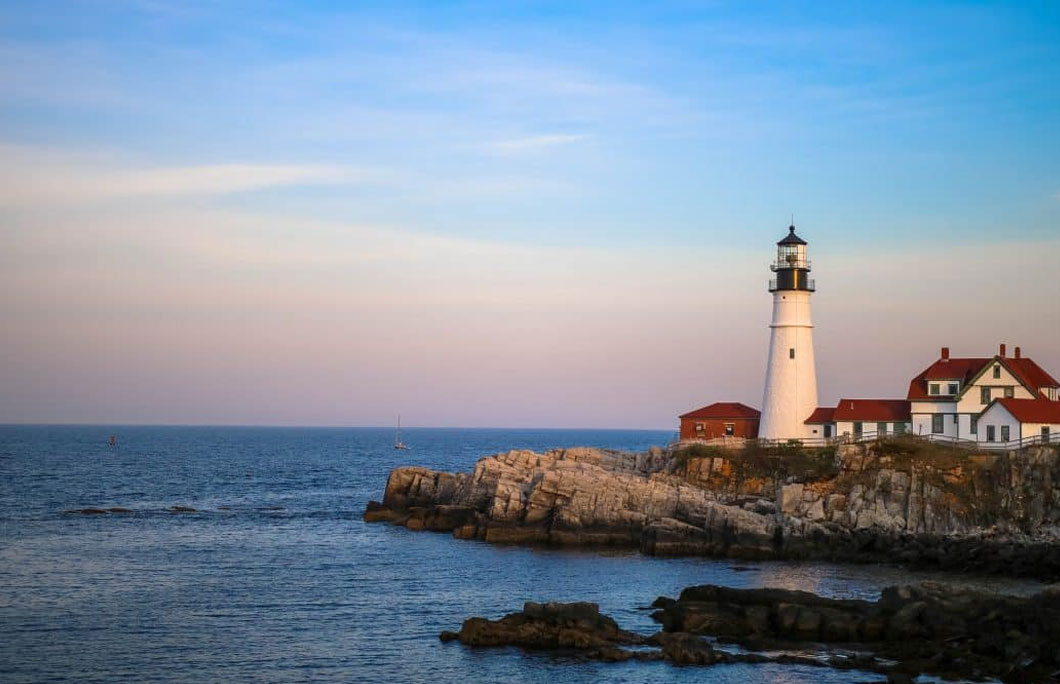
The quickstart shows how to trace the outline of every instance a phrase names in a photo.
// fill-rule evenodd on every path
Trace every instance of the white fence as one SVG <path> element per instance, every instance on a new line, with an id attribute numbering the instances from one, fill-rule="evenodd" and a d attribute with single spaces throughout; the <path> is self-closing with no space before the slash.
<path id="1" fill-rule="evenodd" d="M 864 432 L 860 435 L 846 434 L 831 438 L 815 438 L 780 440 L 729 438 L 722 437 L 709 440 L 696 439 L 672 442 L 669 446 L 685 446 L 696 444 L 726 448 L 738 448 L 748 444 L 755 444 L 763 446 L 798 447 L 829 447 L 846 444 L 873 442 L 881 439 L 902 438 L 916 439 L 972 451 L 1017 451 L 1035 446 L 1060 444 L 1060 432 L 1046 436 L 1038 435 L 1018 440 L 1003 442 L 996 441 L 992 442 L 962 439 L 940 435 L 917 435 L 907 432 L 900 433 L 894 432 Z"/>

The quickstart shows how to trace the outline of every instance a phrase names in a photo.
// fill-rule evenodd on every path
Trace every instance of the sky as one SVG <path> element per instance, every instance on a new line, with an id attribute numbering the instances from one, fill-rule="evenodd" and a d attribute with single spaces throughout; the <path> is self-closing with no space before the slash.
<path id="1" fill-rule="evenodd" d="M 464 2 L 379 3 L 87 0 L 83 2 L 6 2 L 0 12 L 0 422 L 337 425 L 433 426 L 675 428 L 678 414 L 721 399 L 761 407 L 771 307 L 768 265 L 793 216 L 813 260 L 815 337 L 820 403 L 833 405 L 841 397 L 904 397 L 910 379 L 950 346 L 954 355 L 988 356 L 1004 341 L 1060 375 L 1060 86 L 1060 7 L 1056 3 Z"/>

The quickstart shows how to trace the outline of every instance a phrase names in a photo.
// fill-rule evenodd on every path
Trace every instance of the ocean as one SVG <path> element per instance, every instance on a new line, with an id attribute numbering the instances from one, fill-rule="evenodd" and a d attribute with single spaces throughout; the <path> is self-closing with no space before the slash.
<path id="1" fill-rule="evenodd" d="M 912 572 L 892 567 L 645 557 L 631 551 L 581 551 L 501 547 L 361 520 L 367 501 L 381 498 L 389 469 L 405 464 L 468 471 L 480 456 L 513 448 L 543 449 L 575 445 L 640 450 L 672 440 L 672 432 L 597 430 L 406 429 L 402 433 L 410 451 L 394 451 L 390 429 L 70 426 L 0 426 L 0 680 L 7 682 L 483 682 L 856 682 L 883 681 L 878 675 L 790 665 L 733 665 L 680 669 L 664 663 L 597 663 L 511 649 L 478 650 L 437 640 L 440 630 L 455 630 L 469 616 L 501 617 L 529 600 L 596 601 L 625 628 L 650 634 L 658 629 L 644 608 L 660 595 L 676 596 L 683 587 L 707 582 L 738 587 L 774 586 L 807 590 L 830 596 L 875 599 L 883 586 L 929 579 L 1026 594 L 1041 588 L 1033 582 Z M 89 507 L 124 507 L 133 512 L 89 516 L 65 511 Z M 173 506 L 191 507 L 197 512 L 172 513 Z"/>

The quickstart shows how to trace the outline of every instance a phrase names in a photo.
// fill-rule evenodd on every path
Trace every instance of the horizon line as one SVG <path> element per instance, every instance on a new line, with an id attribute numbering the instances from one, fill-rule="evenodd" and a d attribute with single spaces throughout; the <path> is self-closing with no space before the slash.
<path id="1" fill-rule="evenodd" d="M 283 429 L 366 429 L 395 430 L 397 426 L 389 425 L 300 424 L 230 423 L 107 423 L 85 422 L 0 422 L 0 427 L 135 427 L 154 427 L 167 428 L 190 427 L 243 428 Z M 535 426 L 531 427 L 493 426 L 410 426 L 402 425 L 401 430 L 511 430 L 600 431 L 654 432 L 679 432 L 679 427 L 663 428 L 625 427 L 621 428 L 605 427 L 551 427 Z"/>

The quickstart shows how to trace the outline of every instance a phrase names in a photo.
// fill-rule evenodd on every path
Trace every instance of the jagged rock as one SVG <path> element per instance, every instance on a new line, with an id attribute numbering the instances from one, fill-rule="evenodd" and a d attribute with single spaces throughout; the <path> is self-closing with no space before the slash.
<path id="1" fill-rule="evenodd" d="M 480 459 L 471 473 L 441 473 L 418 467 L 397 468 L 390 473 L 382 503 L 369 502 L 365 521 L 387 521 L 417 530 L 449 531 L 458 538 L 510 544 L 591 545 L 629 546 L 654 555 L 710 555 L 752 559 L 821 558 L 837 561 L 896 562 L 958 570 L 997 572 L 1050 579 L 1060 577 L 1060 456 L 1056 449 L 1042 448 L 1021 453 L 979 455 L 959 452 L 909 438 L 865 445 L 843 445 L 830 452 L 787 448 L 732 451 L 659 450 L 638 454 L 583 448 L 537 452 L 517 450 Z"/>

